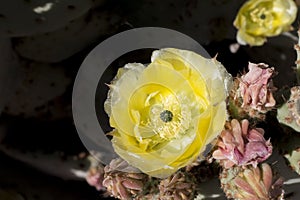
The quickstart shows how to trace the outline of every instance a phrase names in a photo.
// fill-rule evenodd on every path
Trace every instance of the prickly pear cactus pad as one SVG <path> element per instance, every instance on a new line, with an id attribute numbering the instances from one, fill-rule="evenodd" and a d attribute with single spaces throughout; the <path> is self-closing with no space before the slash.
<path id="1" fill-rule="evenodd" d="M 20 82 L 20 77 L 21 79 L 22 74 L 20 71 L 20 61 L 13 49 L 11 39 L 7 38 L 0 38 L 0 50 L 2 53 L 0 57 L 0 65 L 2 66 L 0 70 L 0 85 L 1 83 L 0 89 L 3 97 L 0 100 L 0 111 L 1 113 L 3 109 L 6 104 L 9 100 L 9 99 Z"/>
<path id="2" fill-rule="evenodd" d="M 294 150 L 290 153 L 292 154 L 286 154 L 285 156 L 287 160 L 288 160 L 291 167 L 296 173 L 300 174 L 300 150 L 299 148 Z"/>
<path id="3" fill-rule="evenodd" d="M 16 87 L 16 91 L 12 94 L 10 99 L 11 101 L 6 104 L 4 112 L 10 115 L 14 116 L 18 116 L 22 115 L 24 118 L 37 117 L 41 118 L 44 116 L 49 115 L 48 119 L 52 118 L 53 119 L 62 118 L 66 116 L 66 111 L 70 110 L 70 107 L 65 107 L 57 108 L 59 107 L 58 103 L 63 101 L 60 97 L 67 91 L 67 87 L 71 85 L 71 78 L 66 75 L 64 67 L 61 65 L 54 65 L 38 62 L 25 62 L 20 63 L 20 72 L 22 72 L 22 79 L 20 84 Z"/>
<path id="4" fill-rule="evenodd" d="M 295 131 L 300 132 L 300 119 L 299 106 L 300 101 L 299 100 L 300 96 L 300 92 L 299 87 L 295 86 L 296 87 L 291 88 L 291 95 L 289 100 L 283 105 L 278 110 L 277 119 L 278 117 L 279 122 L 288 126 L 289 126 L 295 130 Z"/>
<path id="5" fill-rule="evenodd" d="M 300 49 L 299 45 L 300 43 L 300 39 L 297 44 L 294 47 L 296 51 L 297 55 L 296 66 L 296 70 L 297 74 L 296 75 L 298 82 L 298 84 L 290 89 L 290 96 L 288 101 L 281 106 L 282 107 L 278 109 L 277 119 L 278 117 L 279 122 L 290 127 L 294 129 L 295 131 L 300 132 L 300 100 L 299 102 L 300 94 L 300 89 L 299 84 L 300 78 L 299 74 L 300 66 Z M 298 31 L 298 36 L 300 33 L 298 29 Z"/>
<path id="6" fill-rule="evenodd" d="M 15 39 L 15 49 L 22 57 L 37 61 L 55 63 L 66 59 L 83 49 L 94 43 L 98 40 L 105 37 L 110 34 L 115 33 L 118 25 L 121 21 L 121 17 L 118 11 L 108 11 L 100 9 L 95 9 L 67 23 L 55 30 L 29 36 L 25 37 L 20 37 Z M 60 45 L 60 49 L 56 47 Z"/>
<path id="7" fill-rule="evenodd" d="M 50 1 L 28 0 L 11 0 L 13 1 L 2 2 L 0 8 L 0 36 L 5 37 L 9 36 L 10 37 L 23 36 L 52 31 L 62 27 L 69 22 L 83 15 L 84 14 L 95 5 L 92 0 L 87 0 L 72 1 L 74 0 L 60 1 L 50 0 Z"/>

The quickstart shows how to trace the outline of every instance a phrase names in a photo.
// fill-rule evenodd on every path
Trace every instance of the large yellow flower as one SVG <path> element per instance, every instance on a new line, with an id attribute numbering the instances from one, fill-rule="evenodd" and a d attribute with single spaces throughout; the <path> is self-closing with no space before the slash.
<path id="1" fill-rule="evenodd" d="M 249 0 L 241 7 L 238 13 L 234 22 L 235 27 L 238 28 L 237 39 L 240 44 L 248 44 L 254 46 L 260 46 L 266 41 L 266 37 L 275 36 L 281 34 L 282 32 L 291 30 L 291 25 L 296 18 L 297 10 L 297 6 L 293 0 Z"/>
<path id="2" fill-rule="evenodd" d="M 131 165 L 152 176 L 162 178 L 170 175 L 180 168 L 185 166 L 197 158 L 201 152 L 205 151 L 205 146 L 213 140 L 221 131 L 225 122 L 226 116 L 226 107 L 225 100 L 227 96 L 227 85 L 231 82 L 231 77 L 222 65 L 214 59 L 206 59 L 199 55 L 190 51 L 175 49 L 171 49 L 154 50 L 151 60 L 152 61 L 146 68 L 143 64 L 131 63 L 120 69 L 116 77 L 110 86 L 108 98 L 105 103 L 105 108 L 110 117 L 110 125 L 114 127 L 112 143 L 117 154 L 118 154 Z"/>

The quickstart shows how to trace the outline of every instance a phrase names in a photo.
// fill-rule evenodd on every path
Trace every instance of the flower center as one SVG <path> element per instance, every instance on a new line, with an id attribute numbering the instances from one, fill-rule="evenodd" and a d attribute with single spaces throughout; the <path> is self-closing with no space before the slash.
<path id="1" fill-rule="evenodd" d="M 168 122 L 172 121 L 173 117 L 173 113 L 172 112 L 168 110 L 164 110 L 164 111 L 160 113 L 160 119 L 164 122 Z"/>
<path id="2" fill-rule="evenodd" d="M 266 20 L 266 15 L 265 14 L 261 14 L 260 17 L 260 19 L 264 20 L 265 18 Z"/>
<path id="3" fill-rule="evenodd" d="M 254 22 L 260 25 L 261 27 L 264 24 L 268 14 L 268 10 L 267 12 L 266 8 L 257 8 L 253 10 L 250 14 L 251 17 L 253 21 Z"/>

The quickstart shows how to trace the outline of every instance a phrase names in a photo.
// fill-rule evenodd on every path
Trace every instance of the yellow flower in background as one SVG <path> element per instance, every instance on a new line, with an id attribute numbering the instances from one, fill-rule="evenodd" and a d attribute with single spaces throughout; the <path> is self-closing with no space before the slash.
<path id="1" fill-rule="evenodd" d="M 293 0 L 249 0 L 241 7 L 238 13 L 234 22 L 234 26 L 238 29 L 237 37 L 237 41 L 241 44 L 245 45 L 248 44 L 252 46 L 259 46 L 266 42 L 266 37 L 277 36 L 283 32 L 288 31 L 292 29 L 291 25 L 296 18 L 297 10 L 297 6 Z"/>
<path id="2" fill-rule="evenodd" d="M 121 68 L 110 86 L 110 90 L 105 105 L 106 111 L 110 117 L 110 125 L 114 128 L 112 143 L 117 154 L 133 166 L 138 168 L 143 172 L 152 176 L 162 178 L 169 176 L 180 168 L 185 166 L 194 160 L 205 150 L 205 146 L 211 142 L 222 130 L 227 116 L 225 100 L 227 96 L 231 77 L 220 63 L 214 59 L 207 59 L 191 51 L 167 48 L 153 52 L 151 62 L 147 67 L 137 63 L 130 63 Z"/>

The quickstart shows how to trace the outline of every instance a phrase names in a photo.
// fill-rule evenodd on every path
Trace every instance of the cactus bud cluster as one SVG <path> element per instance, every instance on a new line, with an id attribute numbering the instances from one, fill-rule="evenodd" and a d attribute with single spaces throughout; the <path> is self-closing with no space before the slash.
<path id="1" fill-rule="evenodd" d="M 261 200 L 282 199 L 284 192 L 281 188 L 283 181 L 279 179 L 273 183 L 273 176 L 271 167 L 268 164 L 264 163 L 256 167 L 251 166 L 243 167 L 235 167 L 228 169 L 224 169 L 220 176 L 221 185 L 225 193 L 228 198 L 232 198 L 236 200 Z"/>
<path id="2" fill-rule="evenodd" d="M 120 159 L 114 159 L 116 160 L 112 160 L 112 161 L 109 165 L 105 166 L 104 170 L 105 174 L 104 175 L 103 186 L 105 186 L 107 190 L 113 197 L 118 198 L 124 200 L 128 200 L 132 199 L 136 196 L 143 191 L 144 185 L 147 181 L 148 180 L 148 176 L 142 173 L 131 172 L 119 171 L 120 169 L 121 171 L 120 166 L 127 168 L 123 161 Z"/>
<path id="3" fill-rule="evenodd" d="M 181 172 L 180 171 L 161 181 L 159 185 L 160 194 L 159 196 L 159 200 L 190 200 L 194 199 L 195 191 L 196 186 L 192 176 L 187 173 Z"/>

